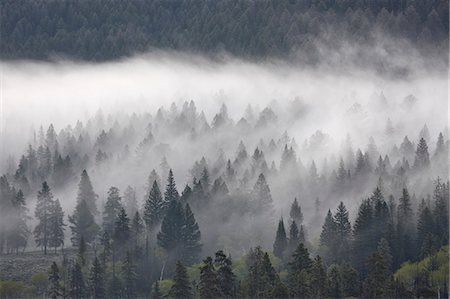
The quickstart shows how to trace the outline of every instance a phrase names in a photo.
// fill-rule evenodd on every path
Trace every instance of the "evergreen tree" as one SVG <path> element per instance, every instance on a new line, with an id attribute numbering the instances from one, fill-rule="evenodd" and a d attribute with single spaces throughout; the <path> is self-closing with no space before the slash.
<path id="1" fill-rule="evenodd" d="M 357 270 L 364 273 L 365 265 L 365 261 L 368 255 L 375 250 L 376 243 L 375 245 L 372 238 L 373 230 L 373 209 L 371 203 L 369 199 L 362 202 L 359 208 L 357 217 L 355 221 L 354 230 L 353 262 Z"/>
<path id="2" fill-rule="evenodd" d="M 216 298 L 221 297 L 221 291 L 219 285 L 218 276 L 214 268 L 213 261 L 211 257 L 207 257 L 207 258 L 203 260 L 203 264 L 200 268 L 199 293 L 200 298 Z"/>
<path id="3" fill-rule="evenodd" d="M 412 242 L 413 232 L 413 223 L 412 225 L 413 214 L 411 206 L 411 200 L 408 191 L 405 187 L 399 200 L 399 204 L 397 210 L 397 226 L 399 259 L 398 262 L 400 263 L 404 261 L 412 258 L 413 254 Z"/>
<path id="4" fill-rule="evenodd" d="M 18 253 L 19 248 L 22 247 L 25 249 L 30 232 L 27 223 L 28 218 L 27 214 L 27 210 L 25 200 L 23 192 L 20 190 L 14 195 L 14 187 L 11 191 L 9 189 L 10 195 L 5 194 L 1 194 L 6 202 L 10 201 L 10 206 L 0 201 L 0 208 L 5 214 L 2 219 L 6 219 L 8 214 L 12 218 L 10 224 L 11 228 L 7 237 L 7 243 L 9 248 L 14 249 Z M 2 234 L 2 230 L 0 228 L 0 239 Z M 10 207 L 13 210 L 7 213 Z M 0 248 L 0 253 L 1 253 L 3 248 Z M 6 198 L 10 196 L 10 200 Z M 1 211 L 0 215 L 2 215 Z"/>
<path id="5" fill-rule="evenodd" d="M 88 174 L 86 170 L 83 170 L 80 181 L 78 187 L 77 200 L 77 204 L 84 200 L 88 206 L 90 213 L 94 215 L 98 214 L 97 205 L 96 207 L 96 202 L 98 195 L 95 193 Z"/>
<path id="6" fill-rule="evenodd" d="M 341 298 L 342 290 L 342 285 L 341 278 L 339 270 L 339 268 L 336 264 L 332 264 L 328 269 L 327 273 L 328 281 L 329 293 L 331 298 Z"/>
<path id="7" fill-rule="evenodd" d="M 358 272 L 347 263 L 343 263 L 340 268 L 340 272 L 342 285 L 342 295 L 344 298 L 351 297 L 358 297 L 360 294 L 360 286 L 359 288 L 360 283 L 359 281 Z"/>
<path id="8" fill-rule="evenodd" d="M 336 241 L 336 224 L 333 216 L 330 210 L 329 210 L 325 219 L 324 225 L 322 227 L 322 231 L 320 235 L 320 243 L 321 249 L 324 253 L 325 258 L 327 262 L 334 260 L 334 253 Z"/>
<path id="9" fill-rule="evenodd" d="M 366 298 L 382 298 L 386 297 L 388 286 L 389 281 L 387 275 L 386 277 L 387 269 L 386 262 L 381 254 L 377 252 L 373 252 L 368 258 L 367 263 L 368 274 L 363 284 L 363 296 Z"/>
<path id="10" fill-rule="evenodd" d="M 351 225 L 348 216 L 348 212 L 345 206 L 341 200 L 336 213 L 334 216 L 335 230 L 336 233 L 335 238 L 336 243 L 335 246 L 336 251 L 332 253 L 338 257 L 338 260 L 348 260 L 350 257 L 350 249 L 351 235 L 352 231 L 351 230 Z"/>
<path id="11" fill-rule="evenodd" d="M 124 192 L 123 198 L 125 203 L 125 207 L 127 215 L 135 215 L 138 209 L 138 205 L 136 195 L 135 188 L 134 190 L 131 186 L 127 186 L 127 187 Z"/>
<path id="12" fill-rule="evenodd" d="M 97 257 L 96 256 L 92 264 L 89 275 L 89 279 L 90 295 L 94 298 L 105 298 L 106 293 L 104 283 L 105 276 L 104 269 Z"/>
<path id="13" fill-rule="evenodd" d="M 49 238 L 49 247 L 55 248 L 55 254 L 57 247 L 64 246 L 64 213 L 61 207 L 59 200 L 58 199 L 53 202 L 50 208 L 49 223 L 50 228 L 49 235 L 48 240 Z"/>
<path id="14" fill-rule="evenodd" d="M 297 247 L 300 242 L 299 233 L 299 231 L 295 221 L 292 221 L 292 222 L 289 229 L 289 233 L 288 250 L 290 256 Z M 304 239 L 303 242 L 304 244 Z"/>
<path id="15" fill-rule="evenodd" d="M 414 164 L 415 168 L 420 169 L 422 169 L 428 167 L 430 163 L 429 157 L 428 148 L 427 144 L 424 138 L 421 138 L 418 145 L 417 146 L 416 154 Z"/>
<path id="16" fill-rule="evenodd" d="M 162 221 L 160 232 L 157 234 L 157 238 L 158 244 L 175 258 L 181 258 L 183 241 L 183 227 L 185 223 L 184 209 L 179 201 L 173 200 L 170 203 L 166 214 Z"/>
<path id="17" fill-rule="evenodd" d="M 171 201 L 180 199 L 179 198 L 179 194 L 176 188 L 176 186 L 172 170 L 171 168 L 169 171 L 166 188 L 164 195 L 165 205 L 171 204 L 170 203 Z"/>
<path id="18" fill-rule="evenodd" d="M 253 189 L 253 194 L 257 210 L 263 209 L 261 210 L 271 209 L 272 207 L 272 199 L 269 186 L 268 185 L 265 178 L 264 174 L 261 173 L 258 177 Z"/>
<path id="19" fill-rule="evenodd" d="M 435 228 L 436 234 L 440 244 L 444 245 L 448 244 L 449 240 L 449 182 L 445 183 L 441 183 L 439 177 L 435 183 L 435 188 L 433 193 L 433 197 L 435 204 L 433 211 L 433 215 L 435 220 Z"/>
<path id="20" fill-rule="evenodd" d="M 37 203 L 35 212 L 35 216 L 39 222 L 34 231 L 35 241 L 37 245 L 44 248 L 44 254 L 47 254 L 47 248 L 49 245 L 49 237 L 51 233 L 52 228 L 50 224 L 50 218 L 51 208 L 53 204 L 53 195 L 46 181 L 42 183 L 42 189 L 38 192 L 37 199 Z"/>
<path id="21" fill-rule="evenodd" d="M 84 266 L 86 262 L 86 254 L 87 248 L 86 243 L 83 236 L 81 236 L 79 245 L 78 246 L 78 258 L 82 266 Z"/>
<path id="22" fill-rule="evenodd" d="M 310 279 L 311 295 L 312 298 L 325 298 L 327 295 L 327 276 L 322 261 L 322 259 L 317 255 L 312 264 L 311 269 Z"/>
<path id="23" fill-rule="evenodd" d="M 208 169 L 205 167 L 202 172 L 202 174 L 200 180 L 201 183 L 203 188 L 206 192 L 208 192 L 210 187 L 210 181 Z"/>
<path id="24" fill-rule="evenodd" d="M 121 201 L 120 193 L 118 188 L 114 187 L 110 187 L 108 194 L 107 200 L 104 208 L 103 215 L 103 230 L 109 233 L 109 235 L 113 235 L 116 221 L 120 212 L 123 207 Z"/>
<path id="25" fill-rule="evenodd" d="M 136 211 L 132 220 L 130 228 L 130 236 L 132 243 L 134 246 L 135 252 L 139 251 L 142 239 L 142 234 L 144 230 L 144 225 L 141 217 L 138 211 Z"/>
<path id="26" fill-rule="evenodd" d="M 53 299 L 60 298 L 62 295 L 62 286 L 61 288 L 59 269 L 56 263 L 57 262 L 53 262 L 51 266 L 50 271 L 48 276 L 49 284 L 48 296 Z"/>
<path id="27" fill-rule="evenodd" d="M 86 201 L 82 200 L 78 202 L 74 212 L 72 216 L 69 216 L 70 227 L 72 234 L 71 239 L 73 246 L 77 246 L 80 242 L 82 235 L 86 243 L 90 243 L 94 240 L 97 235 L 99 228 L 95 222 L 94 217 L 90 211 Z"/>
<path id="28" fill-rule="evenodd" d="M 220 250 L 215 253 L 215 258 L 214 262 L 217 269 L 218 283 L 220 290 L 221 295 L 225 298 L 233 298 L 236 294 L 235 276 L 232 270 L 232 263 L 231 259 L 226 256 L 223 251 Z"/>
<path id="29" fill-rule="evenodd" d="M 200 242 L 201 237 L 201 233 L 198 225 L 196 221 L 193 213 L 190 208 L 189 204 L 186 204 L 185 208 L 184 217 L 184 224 L 182 229 L 183 243 L 183 261 L 189 265 L 190 265 L 198 261 L 201 251 L 202 246 Z"/>
<path id="30" fill-rule="evenodd" d="M 159 224 L 163 217 L 163 213 L 165 206 L 157 181 L 155 180 L 153 184 L 149 193 L 149 196 L 146 201 L 144 205 L 144 215 L 143 217 L 148 229 L 151 230 L 155 228 Z"/>
<path id="31" fill-rule="evenodd" d="M 273 247 L 273 251 L 274 255 L 282 259 L 287 248 L 288 243 L 287 240 L 283 219 L 280 219 L 277 230 L 276 235 L 275 241 Z"/>
<path id="32" fill-rule="evenodd" d="M 186 299 L 193 298 L 192 291 L 186 269 L 184 265 L 179 261 L 176 264 L 176 266 L 175 275 L 173 279 L 174 283 L 170 289 L 169 293 L 169 297 L 172 298 Z"/>
<path id="33" fill-rule="evenodd" d="M 113 244 L 114 248 L 112 249 L 119 249 L 117 250 L 120 256 L 129 246 L 130 232 L 129 219 L 126 213 L 124 208 L 121 208 L 116 221 L 115 223 L 114 232 L 114 239 L 113 237 L 114 242 Z"/>
<path id="34" fill-rule="evenodd" d="M 78 262 L 73 265 L 69 278 L 69 296 L 72 298 L 83 298 L 85 294 L 85 287 L 83 275 L 81 267 L 79 263 Z"/>
<path id="35" fill-rule="evenodd" d="M 301 298 L 307 298 L 311 296 L 310 276 L 311 268 L 313 263 L 310 258 L 307 250 L 301 242 L 295 251 L 294 251 L 291 262 L 287 265 L 289 266 L 288 271 L 289 291 L 290 297 Z"/>
<path id="36" fill-rule="evenodd" d="M 291 219 L 297 223 L 299 225 L 301 225 L 303 220 L 303 214 L 301 210 L 301 208 L 298 204 L 297 198 L 295 198 L 291 206 L 290 211 L 290 215 Z"/>
<path id="37" fill-rule="evenodd" d="M 122 271 L 122 275 L 124 279 L 124 294 L 126 298 L 135 298 L 137 293 L 136 289 L 136 285 L 137 277 L 135 266 L 133 261 L 131 253 L 127 252 Z"/>

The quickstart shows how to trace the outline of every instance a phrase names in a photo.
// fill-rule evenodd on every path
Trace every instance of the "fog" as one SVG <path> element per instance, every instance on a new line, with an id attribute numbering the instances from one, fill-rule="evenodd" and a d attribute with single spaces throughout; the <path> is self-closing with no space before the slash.
<path id="1" fill-rule="evenodd" d="M 366 150 L 369 138 L 373 137 L 382 156 L 390 153 L 393 145 L 399 146 L 406 134 L 417 144 L 420 129 L 426 124 L 431 136 L 429 147 L 432 153 L 439 132 L 445 132 L 448 120 L 448 76 L 442 72 L 419 69 L 413 63 L 411 75 L 399 77 L 382 74 L 353 66 L 344 70 L 322 66 L 312 69 L 288 64 L 280 61 L 248 62 L 230 57 L 214 61 L 198 56 L 173 53 L 152 53 L 109 63 L 92 64 L 61 60 L 50 62 L 1 62 L 1 173 L 7 173 L 12 156 L 16 164 L 34 138 L 42 124 L 45 130 L 52 123 L 58 134 L 69 125 L 71 133 L 78 120 L 85 124 L 101 118 L 103 126 L 93 125 L 89 131 L 92 146 L 103 128 L 107 133 L 118 121 L 119 133 L 131 123 L 136 132 L 128 142 L 132 157 L 121 161 L 115 158 L 104 165 L 99 165 L 93 162 L 97 148 L 88 150 L 91 160 L 87 167 L 100 203 L 106 199 L 106 192 L 110 186 L 116 186 L 123 192 L 128 184 L 135 188 L 141 207 L 147 178 L 152 169 L 162 172 L 160 165 L 163 156 L 174 171 L 179 193 L 193 179 L 189 172 L 195 162 L 204 156 L 210 168 L 217 161 L 219 151 L 223 150 L 225 159 L 234 161 L 239 141 L 243 141 L 250 157 L 262 138 L 266 147 L 272 139 L 278 141 L 286 130 L 289 136 L 289 144 L 294 146 L 299 161 L 307 170 L 314 159 L 319 174 L 325 174 L 324 167 L 337 168 L 346 136 L 351 136 L 353 150 Z M 258 241 L 270 247 L 275 231 L 274 222 L 281 216 L 288 217 L 289 207 L 295 195 L 299 198 L 312 239 L 316 237 L 323 218 L 313 224 L 314 192 L 307 188 L 285 192 L 281 183 L 288 180 L 281 175 L 277 178 L 269 178 L 275 209 L 271 220 L 264 224 L 261 218 L 245 218 L 232 214 L 219 230 L 209 217 L 198 216 L 204 242 L 208 251 L 219 233 L 223 247 L 236 242 L 233 238 L 243 238 L 257 230 L 262 234 Z M 224 103 L 227 107 L 230 123 L 236 124 L 246 113 L 247 105 L 251 105 L 257 119 L 264 108 L 270 107 L 277 117 L 277 121 L 245 132 L 233 126 L 218 129 L 193 141 L 188 139 L 189 132 L 168 132 L 151 130 L 157 144 L 136 163 L 136 148 L 145 136 L 145 125 L 158 126 L 155 115 L 161 106 L 165 108 L 166 118 L 171 119 L 171 105 L 175 102 L 178 114 L 184 102 L 195 101 L 198 115 L 203 110 L 209 125 Z M 66 188 L 55 190 L 55 196 L 60 198 L 67 215 L 73 213 L 79 172 Z M 350 207 L 352 219 L 362 197 L 367 197 L 377 183 L 375 178 L 370 184 L 345 196 L 344 202 Z M 280 141 L 275 153 L 263 152 L 269 168 L 273 160 L 278 168 L 284 144 Z M 121 141 L 104 149 L 110 157 L 118 157 L 126 144 Z M 324 199 L 323 212 L 337 207 L 340 197 Z M 257 245 L 253 238 L 246 244 L 235 244 L 234 252 Z M 386 137 L 385 128 L 389 118 L 395 130 L 392 136 Z M 325 137 L 317 147 L 311 145 L 319 130 Z M 423 191 L 416 185 L 417 196 L 424 196 L 429 190 L 429 184 Z M 29 195 L 32 210 L 36 191 Z M 253 187 L 257 175 L 248 184 L 249 189 Z M 221 171 L 212 175 L 212 181 L 220 175 Z M 236 234 L 238 224 L 245 228 Z M 132 120 L 135 112 L 139 121 Z M 329 166 L 323 162 L 327 157 Z"/>

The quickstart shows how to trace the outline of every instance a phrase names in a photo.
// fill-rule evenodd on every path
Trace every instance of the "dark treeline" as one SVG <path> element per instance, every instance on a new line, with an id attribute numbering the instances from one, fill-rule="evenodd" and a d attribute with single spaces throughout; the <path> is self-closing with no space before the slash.
<path id="1" fill-rule="evenodd" d="M 54 55 L 60 55 L 76 59 L 95 61 L 110 60 L 154 49 L 171 49 L 206 54 L 225 52 L 241 57 L 256 59 L 273 57 L 282 58 L 290 57 L 308 63 L 316 63 L 320 57 L 320 44 L 331 49 L 339 48 L 342 41 L 364 45 L 369 49 L 377 43 L 377 33 L 383 32 L 388 38 L 408 40 L 430 58 L 435 53 L 448 53 L 448 0 L 424 1 L 403 0 L 399 1 L 364 1 L 346 0 L 298 1 L 294 0 L 272 1 L 55 1 L 19 1 L 7 0 L 1 2 L 1 36 L 0 51 L 2 59 L 47 59 Z M 361 63 L 368 57 L 362 56 Z"/>
<path id="2" fill-rule="evenodd" d="M 85 124 L 80 121 L 74 127 L 68 126 L 57 133 L 52 124 L 45 132 L 40 128 L 17 164 L 11 158 L 5 174 L 0 177 L 0 211 L 1 215 L 0 248 L 2 254 L 20 254 L 32 239 L 43 254 L 61 256 L 51 265 L 46 286 L 32 291 L 16 286 L 15 296 L 47 295 L 53 298 L 134 298 L 138 297 L 209 298 L 219 297 L 286 298 L 394 297 L 399 298 L 448 296 L 448 216 L 449 186 L 447 172 L 448 143 L 446 133 L 439 133 L 434 143 L 426 124 L 412 142 L 407 135 L 396 145 L 399 129 L 388 119 L 385 130 L 385 145 L 379 147 L 371 137 L 366 149 L 353 151 L 350 135 L 343 141 L 342 149 L 324 157 L 320 164 L 311 159 L 306 165 L 296 156 L 320 150 L 326 136 L 319 130 L 300 147 L 286 132 L 269 140 L 257 139 L 252 155 L 248 153 L 243 141 L 239 142 L 237 151 L 221 150 L 219 154 L 191 160 L 186 183 L 178 186 L 170 163 L 176 167 L 176 154 L 170 154 L 167 136 L 183 138 L 184 159 L 188 159 L 189 148 L 201 144 L 207 154 L 207 144 L 222 140 L 222 145 L 245 133 L 248 140 L 262 133 L 267 138 L 278 117 L 271 108 L 264 108 L 257 114 L 250 105 L 244 116 L 236 123 L 229 117 L 225 104 L 209 123 L 203 112 L 198 113 L 194 102 L 186 102 L 180 110 L 175 104 L 168 111 L 161 107 L 155 115 L 132 115 L 120 125 L 117 119 L 99 113 Z M 93 179 L 109 180 L 108 174 L 113 168 L 126 171 L 128 177 L 134 169 L 147 168 L 146 160 L 160 159 L 159 170 L 153 169 L 143 181 L 147 181 L 141 201 L 135 187 L 124 184 L 109 187 L 103 203 Z M 64 198 L 65 189 L 76 189 L 76 198 Z M 68 257 L 65 249 L 72 246 L 77 252 L 77 257 Z M 30 225 L 29 209 L 34 201 L 34 225 Z M 75 201 L 73 209 L 63 211 L 61 204 Z M 0 282 L 1 291 L 5 293 L 12 282 Z M 279 218 L 283 206 L 288 208 L 288 213 Z M 355 208 L 353 216 L 346 208 L 350 205 Z"/>

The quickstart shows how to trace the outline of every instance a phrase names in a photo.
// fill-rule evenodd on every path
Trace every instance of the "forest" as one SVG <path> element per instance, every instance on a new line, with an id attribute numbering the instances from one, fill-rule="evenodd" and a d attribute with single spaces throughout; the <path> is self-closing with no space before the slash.
<path id="1" fill-rule="evenodd" d="M 7 257 L 25 255 L 30 249 L 52 257 L 43 273 L 14 273 L 0 282 L 2 297 L 46 296 L 52 298 L 135 298 L 140 297 L 163 298 L 338 298 L 353 297 L 376 298 L 388 297 L 399 298 L 448 296 L 449 189 L 447 160 L 449 147 L 447 128 L 432 134 L 425 123 L 416 136 L 401 136 L 401 126 L 388 119 L 382 132 L 382 144 L 371 137 L 364 147 L 354 148 L 350 134 L 345 137 L 338 151 L 330 153 L 325 150 L 331 138 L 319 130 L 299 146 L 286 130 L 269 139 L 256 137 L 279 130 L 276 126 L 287 116 L 275 113 L 273 105 L 259 110 L 249 104 L 238 122 L 230 117 L 225 103 L 209 122 L 193 101 L 187 101 L 181 106 L 160 107 L 155 114 L 132 114 L 118 119 L 99 111 L 85 123 L 80 121 L 57 130 L 52 124 L 33 133 L 26 149 L 16 163 L 13 156 L 9 157 L 0 183 L 2 220 L 0 246 L 1 254 Z M 147 173 L 139 179 L 126 180 L 120 172 Z M 322 152 L 321 160 L 301 160 L 310 153 Z M 294 100 L 289 108 L 301 110 L 301 102 Z M 199 156 L 199 148 L 214 155 Z M 247 139 L 239 141 L 234 137 L 244 133 Z M 177 173 L 174 169 L 186 169 L 186 174 Z"/>

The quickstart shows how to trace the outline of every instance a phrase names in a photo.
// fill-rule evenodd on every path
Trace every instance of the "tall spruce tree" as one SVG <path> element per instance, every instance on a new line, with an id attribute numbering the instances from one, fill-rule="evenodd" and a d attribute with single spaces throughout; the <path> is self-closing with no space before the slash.
<path id="1" fill-rule="evenodd" d="M 365 266 L 365 261 L 368 255 L 375 250 L 375 245 L 372 238 L 373 230 L 373 210 L 370 199 L 366 199 L 368 200 L 363 200 L 359 208 L 357 217 L 355 221 L 354 230 L 353 255 L 353 262 L 357 270 L 361 272 L 366 273 Z"/>
<path id="2" fill-rule="evenodd" d="M 399 200 L 399 204 L 397 210 L 397 217 L 398 251 L 398 263 L 411 259 L 413 256 L 413 233 L 414 227 L 412 222 L 413 220 L 413 213 L 411 205 L 411 201 L 408 190 L 405 187 Z"/>
<path id="3" fill-rule="evenodd" d="M 158 245 L 164 249 L 174 258 L 180 259 L 182 255 L 183 245 L 183 233 L 185 221 L 184 209 L 179 201 L 173 200 L 170 203 L 166 214 L 162 221 L 160 232 L 158 232 L 157 237 Z"/>
<path id="4" fill-rule="evenodd" d="M 50 268 L 50 271 L 48 276 L 49 284 L 48 296 L 53 299 L 61 298 L 62 294 L 62 288 L 60 280 L 60 276 L 59 269 L 56 263 L 57 262 L 53 262 Z"/>
<path id="5" fill-rule="evenodd" d="M 277 230 L 276 235 L 276 236 L 273 247 L 273 251 L 274 255 L 282 259 L 287 248 L 288 244 L 286 233 L 284 225 L 283 219 L 280 219 Z"/>
<path id="6" fill-rule="evenodd" d="M 414 167 L 419 170 L 423 169 L 429 166 L 430 162 L 428 148 L 427 143 L 424 138 L 421 138 L 418 145 L 417 146 L 415 159 L 414 163 Z"/>
<path id="7" fill-rule="evenodd" d="M 447 245 L 449 242 L 449 181 L 446 183 L 441 182 L 440 178 L 438 178 L 435 183 L 435 189 L 434 187 L 433 197 L 435 204 L 433 211 L 433 215 L 435 220 L 435 226 L 436 236 L 441 245 Z"/>
<path id="8" fill-rule="evenodd" d="M 317 255 L 312 264 L 311 269 L 310 279 L 311 297 L 314 298 L 326 298 L 328 293 L 327 286 L 327 275 L 322 262 L 322 259 Z"/>
<path id="9" fill-rule="evenodd" d="M 255 206 L 257 210 L 271 210 L 272 206 L 272 198 L 271 194 L 270 189 L 266 181 L 264 174 L 261 173 L 258 177 L 253 189 L 253 195 Z"/>
<path id="10" fill-rule="evenodd" d="M 178 200 L 179 198 L 179 194 L 176 188 L 176 184 L 172 170 L 171 168 L 169 171 L 166 188 L 164 195 L 165 205 L 167 206 L 171 201 Z"/>
<path id="11" fill-rule="evenodd" d="M 89 278 L 88 282 L 90 291 L 90 296 L 92 296 L 92 298 L 105 298 L 106 294 L 105 287 L 105 275 L 104 266 L 102 265 L 97 257 L 95 257 L 89 272 Z"/>
<path id="12" fill-rule="evenodd" d="M 326 261 L 328 262 L 334 260 L 334 255 L 336 240 L 336 224 L 333 215 L 329 209 L 326 217 L 325 221 L 322 227 L 322 231 L 320 235 L 320 242 L 321 250 Z"/>
<path id="13" fill-rule="evenodd" d="M 309 256 L 308 250 L 304 246 L 301 242 L 293 254 L 291 261 L 288 265 L 288 271 L 289 293 L 291 297 L 298 298 L 306 298 L 311 296 L 310 274 L 313 263 Z"/>
<path id="14" fill-rule="evenodd" d="M 297 198 L 295 198 L 291 206 L 290 211 L 290 218 L 294 221 L 299 225 L 301 225 L 303 220 L 303 214 L 300 206 L 298 203 Z"/>
<path id="15" fill-rule="evenodd" d="M 193 213 L 189 205 L 190 204 L 186 204 L 184 214 L 184 224 L 182 228 L 183 254 L 183 262 L 189 265 L 198 262 L 201 251 L 202 246 L 200 242 L 201 237 L 201 233 L 198 225 L 196 221 Z"/>
<path id="16" fill-rule="evenodd" d="M 153 230 L 161 221 L 164 215 L 165 205 L 157 181 L 155 180 L 149 192 L 149 195 L 145 202 L 144 207 L 144 213 L 143 218 L 149 230 Z"/>
<path id="17" fill-rule="evenodd" d="M 0 202 L 0 209 L 4 209 L 3 211 L 5 214 L 2 219 L 6 219 L 7 214 L 12 218 L 10 223 L 10 227 L 11 227 L 7 236 L 7 243 L 9 248 L 16 251 L 17 254 L 21 246 L 24 250 L 25 249 L 30 232 L 30 231 L 27 225 L 27 221 L 29 217 L 27 215 L 27 210 L 24 195 L 20 189 L 14 196 L 14 188 L 10 195 L 11 203 L 9 208 L 4 204 Z M 9 201 L 6 197 L 9 195 L 0 194 L 5 197 L 4 201 L 5 200 Z M 10 208 L 13 209 L 8 213 L 6 211 Z M 3 230 L 0 229 L 0 239 Z M 0 248 L 0 253 L 2 252 L 2 248 Z M 0 215 L 2 214 L 0 211 Z"/>
<path id="18" fill-rule="evenodd" d="M 333 254 L 337 256 L 337 261 L 348 261 L 350 257 L 351 243 L 352 233 L 351 224 L 350 224 L 348 211 L 342 201 L 341 201 L 334 216 L 335 229 L 336 235 L 335 241 L 336 239 L 335 250 L 336 250 Z"/>
<path id="19" fill-rule="evenodd" d="M 58 199 L 53 202 L 50 208 L 49 223 L 50 228 L 49 233 L 49 247 L 53 247 L 56 253 L 57 248 L 64 245 L 64 213 L 61 207 L 59 200 Z"/>
<path id="20" fill-rule="evenodd" d="M 85 200 L 80 200 L 77 204 L 73 215 L 69 216 L 70 227 L 72 234 L 71 241 L 73 246 L 77 246 L 80 242 L 82 235 L 86 243 L 91 243 L 95 239 L 99 230 L 98 226 L 95 222 L 94 217 L 89 208 Z"/>
<path id="21" fill-rule="evenodd" d="M 220 289 L 221 295 L 225 298 L 231 298 L 235 297 L 236 293 L 236 287 L 235 276 L 232 270 L 232 263 L 231 259 L 226 256 L 222 250 L 220 250 L 215 253 L 215 258 L 214 263 L 217 269 L 218 283 Z"/>
<path id="22" fill-rule="evenodd" d="M 124 294 L 126 298 L 136 298 L 137 292 L 137 285 L 136 287 L 137 278 L 136 267 L 133 260 L 132 256 L 130 252 L 127 252 L 122 269 L 122 275 L 124 282 Z"/>
<path id="23" fill-rule="evenodd" d="M 47 248 L 49 245 L 49 237 L 51 233 L 50 217 L 51 213 L 51 208 L 53 204 L 53 195 L 50 188 L 47 183 L 43 181 L 42 188 L 38 193 L 37 198 L 37 203 L 35 212 L 35 216 L 39 221 L 37 225 L 34 230 L 35 241 L 38 246 L 44 248 L 44 254 L 47 254 Z"/>
<path id="24" fill-rule="evenodd" d="M 71 272 L 69 278 L 69 296 L 72 298 L 84 298 L 85 294 L 85 285 L 81 266 L 77 261 L 72 267 Z"/>
<path id="25" fill-rule="evenodd" d="M 174 283 L 170 289 L 168 294 L 170 298 L 183 299 L 188 299 L 193 298 L 192 290 L 186 268 L 185 267 L 179 260 L 176 264 L 176 268 L 174 277 L 173 279 Z"/>
<path id="26" fill-rule="evenodd" d="M 387 270 L 386 262 L 383 257 L 379 252 L 374 252 L 368 257 L 367 262 L 368 275 L 364 281 L 363 286 L 363 296 L 366 298 L 384 298 L 387 294 L 389 278 L 386 274 Z"/>
<path id="27" fill-rule="evenodd" d="M 80 181 L 78 185 L 77 202 L 78 203 L 84 200 L 88 206 L 90 212 L 94 215 L 98 214 L 96 203 L 98 196 L 94 191 L 93 187 L 88 174 L 86 170 L 83 170 L 81 176 Z"/>
<path id="28" fill-rule="evenodd" d="M 118 188 L 112 186 L 108 191 L 108 195 L 106 203 L 104 208 L 103 215 L 103 231 L 109 232 L 107 233 L 113 236 L 114 232 L 115 224 L 118 218 L 119 213 L 121 212 L 122 206 L 120 193 Z"/>
<path id="29" fill-rule="evenodd" d="M 200 271 L 200 279 L 198 288 L 199 290 L 199 297 L 207 299 L 208 298 L 217 298 L 221 297 L 221 291 L 219 287 L 219 283 L 218 276 L 214 267 L 212 257 L 208 257 L 203 260 L 203 265 L 199 267 Z"/>
<path id="30" fill-rule="evenodd" d="M 295 221 L 292 221 L 289 228 L 289 232 L 288 249 L 288 255 L 291 255 L 297 247 L 300 242 L 299 230 Z"/>

